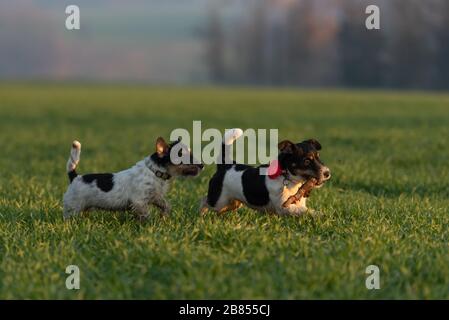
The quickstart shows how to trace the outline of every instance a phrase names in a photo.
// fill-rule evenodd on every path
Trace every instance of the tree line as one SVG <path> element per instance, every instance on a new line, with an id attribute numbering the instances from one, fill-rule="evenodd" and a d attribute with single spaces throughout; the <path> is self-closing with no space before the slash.
<path id="1" fill-rule="evenodd" d="M 208 17 L 203 33 L 206 41 L 206 60 L 211 80 L 216 83 L 241 84 L 319 86 L 365 87 L 383 88 L 449 89 L 449 1 L 444 0 L 283 0 L 247 0 L 239 8 L 225 3 L 217 3 L 209 8 Z M 367 30 L 365 26 L 365 8 L 370 4 L 376 4 L 380 7 L 381 30 Z"/>

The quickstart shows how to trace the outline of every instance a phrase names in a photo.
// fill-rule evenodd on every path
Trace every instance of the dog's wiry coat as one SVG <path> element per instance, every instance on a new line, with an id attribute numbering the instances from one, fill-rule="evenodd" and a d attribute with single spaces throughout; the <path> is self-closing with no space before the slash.
<path id="1" fill-rule="evenodd" d="M 307 211 L 305 197 L 287 207 L 282 207 L 291 195 L 295 195 L 300 187 L 306 182 L 309 176 L 316 176 L 321 184 L 330 178 L 330 171 L 320 160 L 317 151 L 322 148 L 316 140 L 308 140 L 298 144 L 294 144 L 288 141 L 280 142 L 280 153 L 278 157 L 279 164 L 284 168 L 283 174 L 274 178 L 264 174 L 267 169 L 266 165 L 255 167 L 234 163 L 224 163 L 225 154 L 223 154 L 229 145 L 242 135 L 242 131 L 238 129 L 232 129 L 225 134 L 222 150 L 222 162 L 218 161 L 217 171 L 210 181 L 207 197 L 202 200 L 200 212 L 205 213 L 209 208 L 220 213 L 237 209 L 243 204 L 251 208 L 264 212 L 275 213 L 281 215 L 299 215 Z"/>
<path id="2" fill-rule="evenodd" d="M 163 214 L 169 214 L 171 205 L 164 198 L 169 186 L 169 178 L 173 176 L 186 175 L 197 175 L 203 166 L 197 164 L 187 165 L 173 165 L 170 161 L 169 154 L 171 146 L 167 145 L 163 139 L 158 138 L 157 152 L 136 163 L 132 168 L 115 173 L 77 175 L 75 170 L 79 162 L 81 146 L 79 142 L 75 141 L 72 146 L 71 154 L 67 164 L 67 168 L 70 184 L 64 196 L 64 219 L 93 208 L 118 211 L 132 210 L 141 218 L 147 217 L 149 206 L 153 205 L 160 209 Z"/>

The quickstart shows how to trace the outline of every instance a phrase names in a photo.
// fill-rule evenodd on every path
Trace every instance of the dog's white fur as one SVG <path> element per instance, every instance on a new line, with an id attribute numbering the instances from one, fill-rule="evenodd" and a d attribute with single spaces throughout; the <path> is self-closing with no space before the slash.
<path id="1" fill-rule="evenodd" d="M 305 182 L 305 180 L 295 177 L 291 177 L 287 180 L 282 176 L 272 180 L 267 174 L 265 177 L 265 182 L 269 195 L 270 202 L 265 206 L 261 207 L 252 205 L 248 203 L 243 192 L 242 179 L 243 172 L 232 168 L 227 171 L 224 179 L 221 194 L 216 204 L 212 209 L 218 212 L 224 212 L 228 209 L 234 210 L 240 207 L 241 204 L 236 207 L 229 208 L 229 204 L 231 204 L 236 200 L 255 210 L 267 213 L 273 213 L 281 215 L 299 215 L 306 212 L 308 210 L 306 203 L 307 198 L 303 197 L 300 201 L 292 204 L 288 207 L 283 207 L 283 203 L 285 203 L 289 197 L 296 194 L 298 190 Z M 204 199 L 203 203 L 207 205 Z"/>
<path id="2" fill-rule="evenodd" d="M 80 175 L 73 179 L 66 192 L 63 199 L 64 205 L 64 218 L 68 218 L 89 209 L 94 208 L 109 210 L 124 210 L 131 209 L 141 218 L 146 218 L 148 215 L 149 206 L 153 205 L 159 208 L 163 214 L 167 215 L 170 211 L 170 206 L 164 197 L 168 189 L 169 181 L 157 177 L 154 171 L 166 172 L 166 169 L 158 166 L 149 156 L 138 162 L 131 168 L 113 174 L 113 179 L 114 185 L 111 191 L 104 192 L 97 187 L 95 183 L 86 184 Z M 69 159 L 67 163 L 67 172 L 75 170 L 80 160 L 81 145 L 78 141 L 74 141 Z"/>

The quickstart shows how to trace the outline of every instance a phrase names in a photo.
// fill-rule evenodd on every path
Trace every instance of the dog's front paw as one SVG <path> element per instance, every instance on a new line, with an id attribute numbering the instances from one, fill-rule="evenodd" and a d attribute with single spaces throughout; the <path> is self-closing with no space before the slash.
<path id="1" fill-rule="evenodd" d="M 293 216 L 301 216 L 306 213 L 308 209 L 305 207 L 301 206 L 297 206 L 293 204 L 286 208 L 282 208 L 278 213 L 282 215 Z"/>
<path id="2" fill-rule="evenodd" d="M 171 205 L 167 203 L 167 205 L 166 203 L 161 211 L 161 214 L 165 217 L 166 217 L 170 216 L 172 209 L 171 210 Z"/>
<path id="3" fill-rule="evenodd" d="M 319 211 L 312 209 L 308 209 L 307 211 L 307 215 L 312 217 L 315 218 L 320 218 L 326 215 L 321 211 Z"/>
<path id="4" fill-rule="evenodd" d="M 309 209 L 305 208 L 300 210 L 295 210 L 291 212 L 291 215 L 294 216 L 305 216 L 303 215 L 307 214 L 308 210 Z"/>
<path id="5" fill-rule="evenodd" d="M 135 216 L 135 217 L 138 222 L 143 223 L 147 221 L 149 217 L 149 215 L 147 214 L 139 214 Z"/>

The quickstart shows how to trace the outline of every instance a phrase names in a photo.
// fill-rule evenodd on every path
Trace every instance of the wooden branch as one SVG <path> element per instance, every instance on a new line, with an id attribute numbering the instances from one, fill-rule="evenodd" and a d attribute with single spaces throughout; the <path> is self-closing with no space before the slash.
<path id="1" fill-rule="evenodd" d="M 309 196 L 312 190 L 315 186 L 317 182 L 317 178 L 311 178 L 308 180 L 300 187 L 295 195 L 289 197 L 286 202 L 283 203 L 283 207 L 287 207 L 296 202 L 301 200 L 301 198 Z"/>

